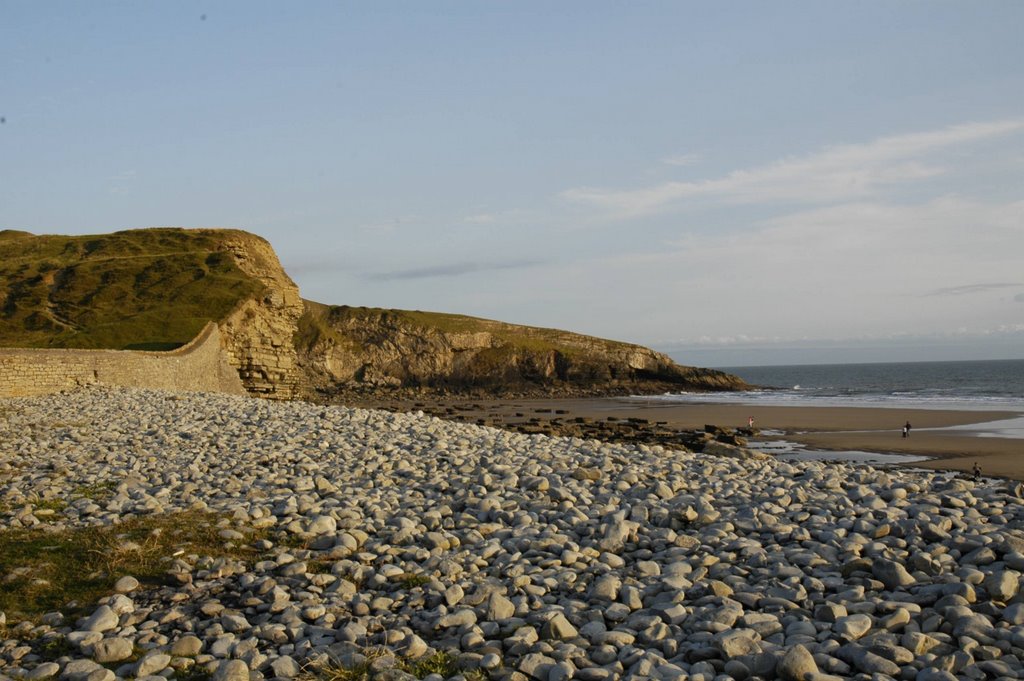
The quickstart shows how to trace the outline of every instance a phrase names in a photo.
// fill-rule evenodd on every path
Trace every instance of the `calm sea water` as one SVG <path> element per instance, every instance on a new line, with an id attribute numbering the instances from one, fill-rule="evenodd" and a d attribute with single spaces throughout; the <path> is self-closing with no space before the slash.
<path id="1" fill-rule="evenodd" d="M 1024 410 L 1024 359 L 991 361 L 937 362 L 747 367 L 728 367 L 722 369 L 762 388 L 751 393 L 733 394 L 663 396 L 662 399 L 679 399 L 685 401 L 701 401 L 776 404 L 807 404 L 847 406 L 879 406 L 959 409 Z"/>

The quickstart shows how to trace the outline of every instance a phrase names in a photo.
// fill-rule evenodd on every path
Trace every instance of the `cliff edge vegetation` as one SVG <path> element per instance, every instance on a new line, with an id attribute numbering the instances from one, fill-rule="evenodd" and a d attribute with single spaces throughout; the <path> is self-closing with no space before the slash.
<path id="1" fill-rule="evenodd" d="M 0 231 L 0 346 L 166 350 L 181 346 L 194 338 L 206 323 L 226 317 L 240 302 L 263 291 L 263 283 L 241 271 L 230 253 L 223 249 L 223 233 L 218 230 L 142 229 L 95 236 L 38 236 L 16 231 Z"/>

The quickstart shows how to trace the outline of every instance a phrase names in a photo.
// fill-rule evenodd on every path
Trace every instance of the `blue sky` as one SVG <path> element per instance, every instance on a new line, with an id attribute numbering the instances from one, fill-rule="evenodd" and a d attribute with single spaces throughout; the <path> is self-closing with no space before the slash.
<path id="1" fill-rule="evenodd" d="M 76 235 L 150 226 L 237 226 L 268 238 L 307 298 L 329 303 L 447 311 L 572 330 L 651 345 L 696 364 L 729 365 L 782 361 L 834 361 L 1024 357 L 1024 2 L 514 2 L 273 3 L 0 2 L 0 227 Z"/>

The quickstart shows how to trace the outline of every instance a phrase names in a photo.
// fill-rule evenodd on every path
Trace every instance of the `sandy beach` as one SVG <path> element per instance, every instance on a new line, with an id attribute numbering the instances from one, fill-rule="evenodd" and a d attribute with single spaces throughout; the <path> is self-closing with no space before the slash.
<path id="1" fill-rule="evenodd" d="M 784 440 L 803 444 L 810 448 L 834 451 L 860 451 L 933 457 L 927 462 L 914 461 L 911 466 L 969 472 L 976 461 L 985 475 L 1024 480 L 1024 439 L 993 436 L 979 437 L 968 429 L 938 430 L 1019 418 L 1022 414 L 1011 411 L 981 411 L 850 407 L 778 406 L 696 403 L 691 404 L 665 403 L 645 398 L 581 398 L 574 399 L 480 400 L 443 400 L 429 405 L 456 408 L 463 419 L 486 418 L 512 424 L 534 419 L 569 421 L 576 418 L 586 418 L 594 421 L 640 419 L 678 429 L 699 429 L 711 424 L 726 428 L 745 428 L 751 416 L 762 440 Z M 906 420 L 912 424 L 910 437 L 903 439 L 901 429 Z M 414 405 L 404 404 L 402 410 L 412 410 Z"/>

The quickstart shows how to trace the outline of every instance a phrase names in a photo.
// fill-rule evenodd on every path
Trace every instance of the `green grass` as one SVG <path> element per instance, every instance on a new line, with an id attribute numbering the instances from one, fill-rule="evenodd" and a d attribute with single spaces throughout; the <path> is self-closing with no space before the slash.
<path id="1" fill-rule="evenodd" d="M 64 499 L 58 498 L 53 498 L 45 499 L 34 497 L 28 501 L 35 506 L 36 510 L 48 510 L 56 512 L 61 512 L 67 508 L 67 503 Z"/>
<path id="2" fill-rule="evenodd" d="M 87 498 L 95 501 L 108 499 L 114 495 L 114 491 L 117 487 L 117 482 L 109 479 L 108 481 L 78 486 L 71 491 L 71 497 L 75 499 L 80 498 Z"/>
<path id="3" fill-rule="evenodd" d="M 396 659 L 396 669 L 409 673 L 421 680 L 431 674 L 439 674 L 446 679 L 461 674 L 469 681 L 484 681 L 488 676 L 481 670 L 459 670 L 456 656 L 446 651 L 439 651 L 429 656 L 415 660 Z M 373 662 L 386 654 L 385 649 L 374 647 L 363 649 L 364 660 L 351 666 L 329 665 L 316 669 L 306 670 L 298 677 L 298 681 L 368 681 L 371 677 L 371 666 Z"/>
<path id="4" fill-rule="evenodd" d="M 408 590 L 430 583 L 430 579 L 427 575 L 407 573 L 400 577 L 398 581 L 402 586 L 404 588 Z"/>
<path id="5" fill-rule="evenodd" d="M 40 656 L 42 661 L 54 661 L 61 657 L 72 654 L 77 650 L 62 636 L 58 635 L 44 640 L 34 649 L 35 654 Z"/>
<path id="6" fill-rule="evenodd" d="M 228 547 L 218 535 L 220 517 L 209 513 L 188 512 L 179 514 L 144 516 L 111 526 L 78 528 L 57 532 L 34 529 L 15 529 L 0 533 L 0 580 L 4 581 L 0 594 L 0 610 L 7 613 L 9 620 L 30 619 L 50 611 L 81 612 L 91 610 L 99 598 L 110 593 L 114 582 L 121 576 L 132 575 L 147 587 L 162 584 L 173 554 L 177 551 L 211 557 L 240 557 L 253 555 L 252 550 L 242 547 Z"/>
<path id="7" fill-rule="evenodd" d="M 99 236 L 19 236 L 8 232 L 0 241 L 0 346 L 170 350 L 193 339 L 207 322 L 225 317 L 239 302 L 260 292 L 263 284 L 243 273 L 221 247 L 225 233 L 212 230 L 155 229 L 120 232 Z"/>

